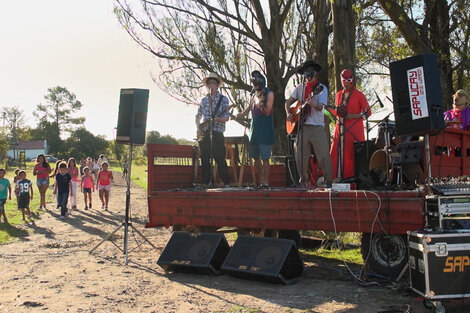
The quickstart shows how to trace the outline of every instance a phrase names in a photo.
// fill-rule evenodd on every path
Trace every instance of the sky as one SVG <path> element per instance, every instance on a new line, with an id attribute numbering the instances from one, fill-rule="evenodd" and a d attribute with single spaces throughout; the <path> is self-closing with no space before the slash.
<path id="1" fill-rule="evenodd" d="M 95 135 L 103 135 L 109 140 L 115 138 L 119 106 L 120 88 L 142 88 L 150 90 L 147 124 L 147 131 L 156 130 L 162 135 L 170 135 L 176 138 L 194 139 L 196 132 L 194 118 L 198 107 L 179 102 L 159 89 L 151 79 L 152 74 L 158 74 L 157 59 L 134 42 L 121 26 L 113 14 L 113 0 L 71 0 L 13 1 L 2 1 L 2 9 L 0 17 L 0 107 L 18 106 L 24 111 L 27 125 L 35 126 L 36 122 L 32 114 L 37 105 L 43 101 L 48 88 L 59 86 L 65 87 L 76 95 L 83 105 L 79 115 L 86 117 L 85 128 Z M 243 136 L 244 129 L 233 121 L 227 123 L 226 136 Z"/>
<path id="2" fill-rule="evenodd" d="M 2 1 L 2 13 L 0 19 L 0 107 L 18 106 L 24 111 L 27 125 L 35 126 L 36 122 L 32 114 L 38 104 L 43 102 L 48 88 L 58 86 L 66 87 L 69 91 L 74 93 L 83 106 L 78 115 L 86 117 L 85 127 L 95 135 L 103 135 L 108 139 L 114 139 L 118 116 L 120 88 L 144 88 L 150 90 L 147 125 L 147 131 L 155 130 L 164 135 L 169 134 L 176 138 L 194 139 L 196 133 L 194 119 L 198 106 L 178 102 L 156 87 L 150 76 L 158 73 L 157 60 L 148 52 L 136 44 L 120 25 L 113 12 L 113 0 L 46 0 L 38 1 L 28 0 L 26 1 Z M 227 134 L 242 135 L 243 129 L 234 125 L 227 125 Z"/>

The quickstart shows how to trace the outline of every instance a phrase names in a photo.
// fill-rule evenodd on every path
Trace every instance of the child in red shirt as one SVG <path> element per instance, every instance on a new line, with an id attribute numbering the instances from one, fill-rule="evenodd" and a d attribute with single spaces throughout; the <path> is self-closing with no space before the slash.
<path id="1" fill-rule="evenodd" d="M 94 193 L 95 189 L 93 177 L 90 173 L 90 170 L 86 165 L 83 170 L 84 171 L 84 175 L 82 176 L 81 183 L 81 189 L 84 195 L 85 208 L 83 209 L 87 210 L 88 208 L 92 209 L 92 190 Z"/>
<path id="2" fill-rule="evenodd" d="M 105 162 L 103 163 L 102 164 L 102 169 L 99 171 L 96 186 L 99 192 L 99 196 L 102 203 L 102 209 L 108 210 L 109 195 L 111 187 L 111 180 L 113 180 L 113 176 L 112 172 L 108 170 L 109 163 Z"/>

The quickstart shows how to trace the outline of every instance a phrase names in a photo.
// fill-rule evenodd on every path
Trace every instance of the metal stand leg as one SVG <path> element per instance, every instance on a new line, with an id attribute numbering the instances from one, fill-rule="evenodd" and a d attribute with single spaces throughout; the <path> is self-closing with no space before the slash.
<path id="1" fill-rule="evenodd" d="M 395 281 L 396 282 L 400 281 L 404 274 L 405 274 L 406 270 L 408 270 L 409 266 L 409 265 L 407 262 L 403 267 L 403 268 L 397 277 Z"/>
<path id="2" fill-rule="evenodd" d="M 124 223 L 118 226 L 118 227 L 103 238 L 101 242 L 99 243 L 93 248 L 89 251 L 89 254 L 92 254 L 94 250 L 95 250 L 103 243 L 109 239 L 120 229 L 124 226 Z"/>
<path id="3" fill-rule="evenodd" d="M 156 246 L 151 243 L 141 232 L 134 227 L 130 221 L 129 217 L 130 213 L 130 182 L 131 178 L 132 158 L 132 150 L 133 152 L 132 144 L 129 144 L 129 158 L 128 175 L 126 180 L 127 184 L 126 197 L 126 202 L 125 215 L 124 222 L 120 225 L 114 230 L 110 233 L 99 243 L 93 248 L 88 252 L 91 254 L 103 243 L 108 240 L 119 230 L 124 226 L 124 249 L 122 250 L 113 242 L 120 250 L 124 252 L 125 256 L 125 264 L 127 265 L 129 260 L 128 253 L 128 234 L 129 226 L 148 243 L 155 249 L 160 250 Z"/>

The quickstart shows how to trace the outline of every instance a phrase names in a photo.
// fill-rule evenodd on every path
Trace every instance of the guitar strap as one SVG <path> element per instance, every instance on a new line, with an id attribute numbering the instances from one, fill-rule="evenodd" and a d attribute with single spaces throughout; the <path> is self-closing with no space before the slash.
<path id="1" fill-rule="evenodd" d="M 215 108 L 214 109 L 212 116 L 212 119 L 214 119 L 218 112 L 220 108 L 221 103 L 223 96 L 224 95 L 221 95 L 217 103 Z"/>

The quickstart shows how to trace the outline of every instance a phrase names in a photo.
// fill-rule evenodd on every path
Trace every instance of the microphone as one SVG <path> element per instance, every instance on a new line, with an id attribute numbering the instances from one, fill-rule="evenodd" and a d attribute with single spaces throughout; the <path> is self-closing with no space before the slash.
<path id="1" fill-rule="evenodd" d="M 384 105 L 378 95 L 376 91 L 375 94 L 377 98 L 377 100 L 379 103 L 380 108 L 384 108 Z"/>

